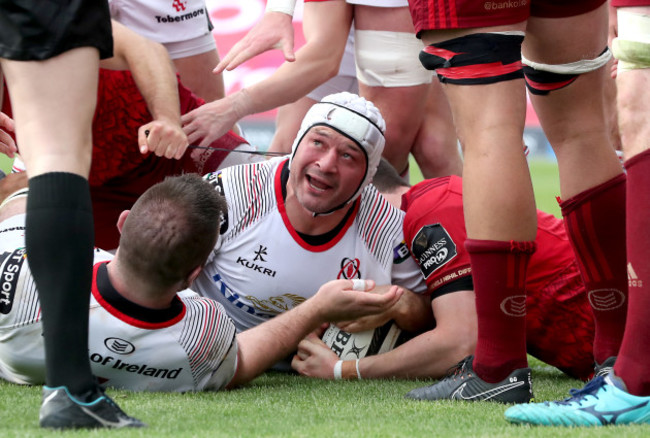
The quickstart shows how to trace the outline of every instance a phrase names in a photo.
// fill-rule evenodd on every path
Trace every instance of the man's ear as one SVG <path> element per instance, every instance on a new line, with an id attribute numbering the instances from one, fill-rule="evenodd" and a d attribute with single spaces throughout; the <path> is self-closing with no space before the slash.
<path id="1" fill-rule="evenodd" d="M 188 281 L 190 285 L 191 285 L 198 276 L 200 273 L 202 269 L 202 266 L 197 266 L 190 274 L 188 277 Z"/>
<path id="2" fill-rule="evenodd" d="M 117 226 L 118 230 L 120 233 L 121 234 L 126 219 L 130 212 L 130 210 L 124 210 L 120 215 L 117 222 Z"/>
<path id="3" fill-rule="evenodd" d="M 198 266 L 192 270 L 188 276 L 179 289 L 179 291 L 181 291 L 189 288 L 200 273 L 202 269 L 202 266 Z"/>

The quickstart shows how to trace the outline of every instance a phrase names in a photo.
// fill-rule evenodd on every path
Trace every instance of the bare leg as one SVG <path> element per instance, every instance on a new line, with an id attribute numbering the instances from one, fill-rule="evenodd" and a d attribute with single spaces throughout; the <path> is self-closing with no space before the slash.
<path id="1" fill-rule="evenodd" d="M 424 116 L 411 151 L 424 177 L 429 178 L 451 175 L 462 175 L 463 162 L 458 147 L 458 142 L 448 101 L 439 82 L 436 80 L 430 84 Z"/>
<path id="2" fill-rule="evenodd" d="M 605 112 L 603 92 L 609 72 L 605 67 L 582 75 L 573 84 L 544 96 L 531 96 L 531 100 L 540 119 L 541 123 L 558 159 L 561 192 L 562 198 L 567 199 L 585 190 L 608 180 L 621 173 L 622 169 L 611 144 Z M 595 59 L 606 46 L 607 9 L 605 4 L 596 10 L 582 15 L 560 19 L 530 18 L 522 52 L 527 58 L 537 62 L 549 64 L 561 64 L 575 61 L 582 58 Z M 580 38 L 585 32 L 592 34 L 593 38 Z M 594 32 L 593 29 L 603 29 L 603 32 Z M 563 46 L 563 50 L 556 49 Z"/>
<path id="3" fill-rule="evenodd" d="M 426 100 L 429 84 L 424 84 L 411 87 L 370 87 L 360 82 L 359 85 L 360 95 L 373 102 L 379 109 L 386 122 L 386 144 L 383 155 L 400 173 L 407 169 L 408 157 L 423 119 L 425 110 Z M 408 107 L 408 111 L 403 110 Z"/>
<path id="4" fill-rule="evenodd" d="M 562 200 L 561 206 L 568 234 L 580 266 L 581 272 L 594 313 L 596 328 L 594 344 L 594 357 L 599 364 L 618 353 L 624 330 L 627 301 L 627 284 L 625 258 L 625 177 L 611 141 L 606 111 L 604 95 L 610 71 L 605 66 L 581 75 L 570 85 L 545 95 L 532 95 L 531 100 L 539 116 L 543 128 L 555 152 L 558 162 Z M 579 16 L 552 19 L 535 17 L 530 19 L 523 49 L 524 56 L 534 62 L 554 65 L 597 58 L 607 45 L 607 4 Z M 607 306 L 598 304 L 603 297 L 614 303 Z M 580 38 L 585 32 L 590 32 L 593 38 Z M 563 50 L 557 51 L 558 44 L 563 44 Z"/>

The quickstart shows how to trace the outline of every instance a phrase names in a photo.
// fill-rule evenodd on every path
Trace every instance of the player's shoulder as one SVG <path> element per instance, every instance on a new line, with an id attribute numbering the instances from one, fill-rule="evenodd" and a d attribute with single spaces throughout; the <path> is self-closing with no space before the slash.
<path id="1" fill-rule="evenodd" d="M 279 178 L 280 168 L 288 157 L 277 157 L 267 161 L 233 166 L 205 175 L 204 178 L 220 193 L 225 196 L 228 206 L 228 211 L 221 228 L 221 235 L 227 235 L 228 239 L 237 235 L 242 231 L 275 209 L 277 205 L 276 198 L 276 179 Z"/>
<path id="2" fill-rule="evenodd" d="M 462 179 L 457 176 L 453 175 L 451 176 L 441 177 L 424 180 L 412 186 L 404 196 L 407 204 L 407 209 L 415 203 L 423 201 L 428 204 L 441 202 L 445 201 L 450 202 L 456 199 L 462 198 Z"/>
<path id="3" fill-rule="evenodd" d="M 206 174 L 203 178 L 219 191 L 226 196 L 240 194 L 249 193 L 250 188 L 266 184 L 272 182 L 277 169 L 287 158 L 285 157 L 277 157 L 264 161 L 235 165 Z"/>
<path id="4" fill-rule="evenodd" d="M 391 261 L 400 264 L 404 258 L 399 250 L 404 246 L 403 226 L 404 212 L 390 204 L 377 190 L 371 183 L 363 191 L 359 203 L 359 208 L 355 220 L 358 236 L 363 241 L 366 248 L 381 264 L 387 266 Z"/>
<path id="5" fill-rule="evenodd" d="M 357 221 L 361 223 L 374 223 L 379 226 L 384 227 L 389 227 L 393 224 L 398 224 L 401 228 L 401 222 L 403 219 L 404 212 L 390 204 L 371 183 L 363 189 L 362 194 L 361 193 L 359 210 L 357 216 Z M 378 222 L 380 218 L 385 219 Z"/>
<path id="6" fill-rule="evenodd" d="M 200 295 L 189 289 L 178 293 L 177 295 L 185 306 L 186 310 L 185 318 L 187 322 L 194 320 L 212 322 L 220 320 L 224 320 L 230 323 L 230 320 L 225 309 L 221 304 L 214 300 Z"/>
<path id="7" fill-rule="evenodd" d="M 198 346 L 210 346 L 202 353 L 195 353 L 200 355 L 204 354 L 222 356 L 235 339 L 236 331 L 234 324 L 221 304 L 211 299 L 201 296 L 190 290 L 179 292 L 178 296 L 185 306 L 186 311 L 183 319 L 184 323 L 181 336 L 181 344 L 189 351 L 195 351 Z"/>

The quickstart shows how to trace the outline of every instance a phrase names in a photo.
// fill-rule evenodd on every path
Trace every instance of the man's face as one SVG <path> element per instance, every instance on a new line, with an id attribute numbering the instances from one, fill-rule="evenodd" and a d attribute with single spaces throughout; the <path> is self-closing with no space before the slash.
<path id="1" fill-rule="evenodd" d="M 316 213 L 325 213 L 347 201 L 355 192 L 361 183 L 366 173 L 367 162 L 365 154 L 357 144 L 345 136 L 326 126 L 317 126 L 310 129 L 302 139 L 292 160 L 290 176 L 290 183 L 300 204 L 309 211 Z"/>

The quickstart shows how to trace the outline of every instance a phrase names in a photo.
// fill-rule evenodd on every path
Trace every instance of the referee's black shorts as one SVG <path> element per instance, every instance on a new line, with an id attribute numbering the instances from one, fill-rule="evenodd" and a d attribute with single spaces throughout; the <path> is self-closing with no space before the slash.
<path id="1" fill-rule="evenodd" d="M 107 0 L 0 0 L 0 57 L 20 61 L 49 59 L 69 50 L 81 47 L 95 47 L 99 50 L 101 59 L 111 57 L 113 48 L 109 9 Z"/>

